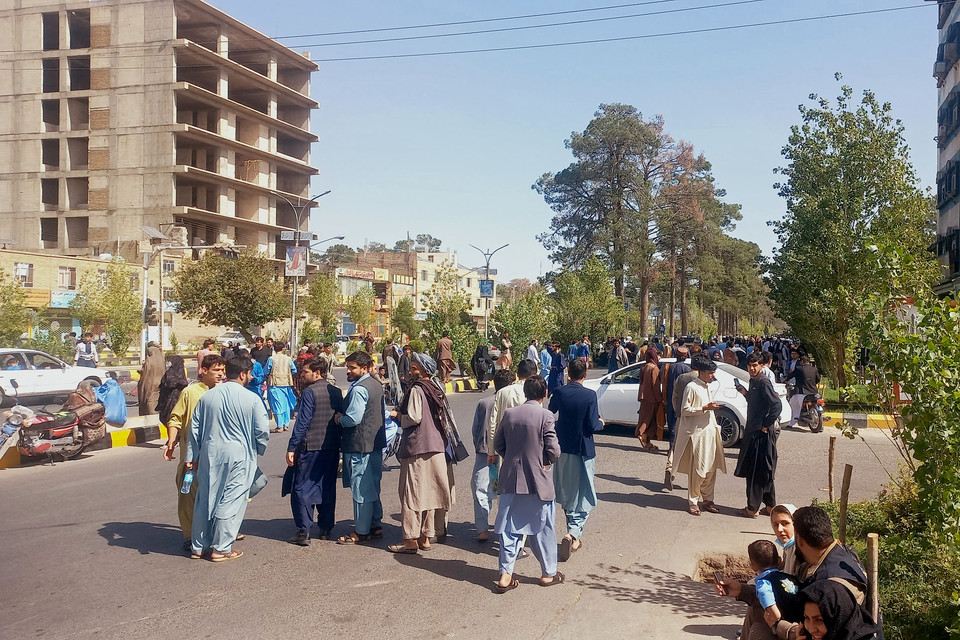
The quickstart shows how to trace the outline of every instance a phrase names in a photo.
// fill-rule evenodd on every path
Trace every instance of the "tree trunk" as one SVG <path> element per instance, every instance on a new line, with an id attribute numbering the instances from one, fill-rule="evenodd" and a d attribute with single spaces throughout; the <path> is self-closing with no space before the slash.
<path id="1" fill-rule="evenodd" d="M 680 313 L 680 330 L 682 335 L 689 335 L 688 328 L 688 322 L 687 299 L 686 295 L 687 287 L 686 267 L 684 255 L 681 253 L 680 260 L 681 269 L 680 272 L 680 281 L 679 285 L 680 289 L 679 297 Z"/>
<path id="2" fill-rule="evenodd" d="M 650 277 L 645 273 L 641 277 L 639 291 L 640 319 L 639 334 L 644 340 L 648 334 L 649 295 L 650 283 Z"/>
<path id="3" fill-rule="evenodd" d="M 675 315 L 677 292 L 676 259 L 675 254 L 671 261 L 671 282 L 669 312 L 669 333 L 671 336 L 676 335 L 674 331 L 674 319 Z"/>

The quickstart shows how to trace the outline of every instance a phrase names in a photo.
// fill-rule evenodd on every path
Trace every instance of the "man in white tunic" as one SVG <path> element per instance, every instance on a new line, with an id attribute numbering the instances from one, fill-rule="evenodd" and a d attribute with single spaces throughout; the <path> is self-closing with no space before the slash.
<path id="1" fill-rule="evenodd" d="M 721 434 L 713 412 L 722 406 L 712 399 L 718 385 L 714 383 L 716 364 L 703 355 L 697 355 L 691 362 L 691 368 L 698 372 L 698 377 L 688 384 L 686 388 L 677 427 L 675 451 L 678 455 L 677 472 L 688 475 L 688 508 L 691 515 L 699 516 L 702 508 L 712 513 L 719 513 L 714 501 L 714 489 L 717 470 L 726 473 Z"/>

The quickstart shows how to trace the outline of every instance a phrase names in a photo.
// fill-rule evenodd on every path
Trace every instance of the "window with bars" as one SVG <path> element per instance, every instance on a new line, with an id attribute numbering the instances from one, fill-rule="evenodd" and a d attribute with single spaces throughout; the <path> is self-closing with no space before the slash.
<path id="1" fill-rule="evenodd" d="M 58 269 L 58 289 L 63 290 L 76 290 L 77 281 L 76 267 L 70 267 L 60 266 Z"/>
<path id="2" fill-rule="evenodd" d="M 18 262 L 14 264 L 14 278 L 19 281 L 23 287 L 33 287 L 34 265 L 31 263 L 26 263 Z"/>
<path id="3" fill-rule="evenodd" d="M 162 264 L 162 270 L 164 275 L 168 275 L 173 273 L 175 269 L 175 262 L 172 260 L 163 259 Z"/>

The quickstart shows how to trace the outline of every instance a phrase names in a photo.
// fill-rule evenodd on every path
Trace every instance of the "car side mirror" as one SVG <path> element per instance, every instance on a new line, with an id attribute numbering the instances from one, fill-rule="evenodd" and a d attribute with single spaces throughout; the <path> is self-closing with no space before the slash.
<path id="1" fill-rule="evenodd" d="M 607 385 L 611 384 L 612 380 L 609 378 L 604 378 L 601 380 L 601 384 L 603 385 Z"/>

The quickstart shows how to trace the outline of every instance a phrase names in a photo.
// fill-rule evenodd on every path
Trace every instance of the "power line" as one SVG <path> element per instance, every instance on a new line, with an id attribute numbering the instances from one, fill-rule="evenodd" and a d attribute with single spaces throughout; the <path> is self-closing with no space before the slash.
<path id="1" fill-rule="evenodd" d="M 463 25 L 525 19 L 592 12 L 651 5 L 670 3 L 679 0 L 648 0 L 648 1 L 598 7 L 512 16 L 469 20 L 417 25 L 391 27 L 322 33 L 281 36 L 272 38 L 276 40 L 313 37 L 324 37 L 342 35 L 350 35 L 366 33 L 384 32 Z"/>
<path id="2" fill-rule="evenodd" d="M 927 3 L 912 5 L 787 19 L 667 32 L 585 40 L 462 50 L 364 56 L 313 59 L 316 63 L 412 58 L 527 50 L 558 47 L 659 38 L 727 31 L 752 28 L 809 22 L 840 18 L 861 16 L 939 6 Z M 136 66 L 110 65 L 109 69 L 165 69 L 168 65 Z M 218 65 L 210 64 L 188 65 L 174 65 L 179 69 L 220 69 Z M 13 64 L 17 59 L 0 60 L 0 64 Z M 153 47 L 153 43 L 147 45 L 129 45 L 142 49 Z M 111 52 L 119 47 L 112 47 L 103 50 L 104 54 Z M 139 53 L 135 55 L 147 58 L 147 54 Z M 960 0 L 948 0 L 953 3 Z M 35 59 L 23 62 L 35 62 Z"/>
<path id="3" fill-rule="evenodd" d="M 936 6 L 924 4 L 826 15 L 716 27 L 630 36 L 565 42 L 480 49 L 371 56 L 364 56 L 318 59 L 314 62 L 336 62 L 427 57 L 524 50 L 637 40 L 716 32 L 823 20 L 883 13 Z"/>
<path id="4" fill-rule="evenodd" d="M 671 14 L 763 2 L 769 0 L 736 0 L 723 3 L 639 13 L 617 16 L 613 16 L 531 25 L 446 33 L 421 35 L 327 43 L 305 44 L 296 45 L 302 47 L 323 47 L 392 42 L 474 35 L 518 31 L 601 22 L 629 19 L 641 17 Z"/>

